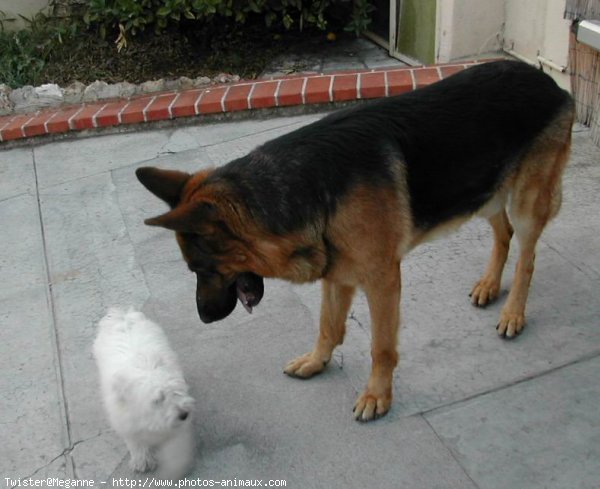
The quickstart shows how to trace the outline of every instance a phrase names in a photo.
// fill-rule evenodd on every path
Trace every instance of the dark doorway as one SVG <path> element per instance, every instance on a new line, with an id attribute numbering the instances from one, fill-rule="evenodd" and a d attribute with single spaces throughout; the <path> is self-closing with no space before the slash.
<path id="1" fill-rule="evenodd" d="M 369 30 L 383 39 L 387 41 L 389 40 L 390 0 L 373 0 L 372 3 L 375 6 L 376 10 L 372 12 L 372 21 L 369 27 Z"/>

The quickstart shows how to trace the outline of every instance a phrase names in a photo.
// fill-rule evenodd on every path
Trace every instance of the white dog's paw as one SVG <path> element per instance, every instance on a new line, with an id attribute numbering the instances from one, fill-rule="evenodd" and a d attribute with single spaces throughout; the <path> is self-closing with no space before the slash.
<path id="1" fill-rule="evenodd" d="M 135 471 L 140 472 L 144 472 L 151 471 L 155 470 L 157 466 L 157 462 L 153 455 L 147 450 L 142 451 L 131 452 L 131 458 L 129 464 L 131 468 Z"/>

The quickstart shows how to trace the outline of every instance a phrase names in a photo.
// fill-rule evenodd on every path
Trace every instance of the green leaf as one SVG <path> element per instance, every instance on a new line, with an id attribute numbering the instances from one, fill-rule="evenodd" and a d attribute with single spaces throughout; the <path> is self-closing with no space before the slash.
<path id="1" fill-rule="evenodd" d="M 285 14 L 282 20 L 285 28 L 286 28 L 288 31 L 293 24 L 293 20 L 292 18 L 289 14 Z"/>
<path id="2" fill-rule="evenodd" d="M 277 16 L 274 12 L 268 12 L 265 16 L 265 23 L 267 27 L 271 27 L 271 26 L 275 20 L 276 20 Z"/>

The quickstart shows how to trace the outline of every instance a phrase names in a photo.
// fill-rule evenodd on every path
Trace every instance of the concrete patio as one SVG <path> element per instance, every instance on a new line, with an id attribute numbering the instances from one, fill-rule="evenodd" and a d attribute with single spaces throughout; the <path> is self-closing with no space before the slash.
<path id="1" fill-rule="evenodd" d="M 525 489 L 594 489 L 600 480 L 600 149 L 590 142 L 586 128 L 575 127 L 572 161 L 564 179 L 564 208 L 541 239 L 528 308 L 528 327 L 514 342 L 499 339 L 494 329 L 502 301 L 482 310 L 470 306 L 467 295 L 484 268 L 491 245 L 491 231 L 484 221 L 472 221 L 451 237 L 417 248 L 403 264 L 402 330 L 393 408 L 385 418 L 366 425 L 353 421 L 351 410 L 370 373 L 370 338 L 368 312 L 364 296 L 356 297 L 348 323 L 348 335 L 325 373 L 307 382 L 288 378 L 281 372 L 287 361 L 311 348 L 318 328 L 319 285 L 301 286 L 267 280 L 264 300 L 251 316 L 240 307 L 226 320 L 204 326 L 198 319 L 194 301 L 195 277 L 186 270 L 171 232 L 144 226 L 143 219 L 161 213 L 165 207 L 136 181 L 133 170 L 142 164 L 193 171 L 212 164 L 221 165 L 261 143 L 322 117 L 314 114 L 95 136 L 0 151 L 0 396 L 0 474 L 4 486 L 13 487 L 20 478 L 94 479 L 96 488 L 110 485 L 114 478 L 146 479 L 130 473 L 125 446 L 109 427 L 100 402 L 97 375 L 91 352 L 97 322 L 110 305 L 133 305 L 164 326 L 198 401 L 195 424 L 199 451 L 192 479 L 211 480 L 238 479 L 285 480 L 288 488 Z M 515 245 L 503 280 L 504 300 L 515 262 Z"/>

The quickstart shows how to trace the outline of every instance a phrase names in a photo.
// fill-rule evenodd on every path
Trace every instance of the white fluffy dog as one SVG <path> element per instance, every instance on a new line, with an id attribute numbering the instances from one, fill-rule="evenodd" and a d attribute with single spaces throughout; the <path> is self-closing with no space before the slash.
<path id="1" fill-rule="evenodd" d="M 154 470 L 158 465 L 160 477 L 180 478 L 189 470 L 193 461 L 195 444 L 192 422 L 192 411 L 194 404 L 175 354 L 170 347 L 162 329 L 139 312 L 130 309 L 126 312 L 112 307 L 99 323 L 99 330 L 93 349 L 100 376 L 101 388 L 105 407 L 112 427 L 124 440 L 131 455 L 130 466 L 137 471 Z"/>

